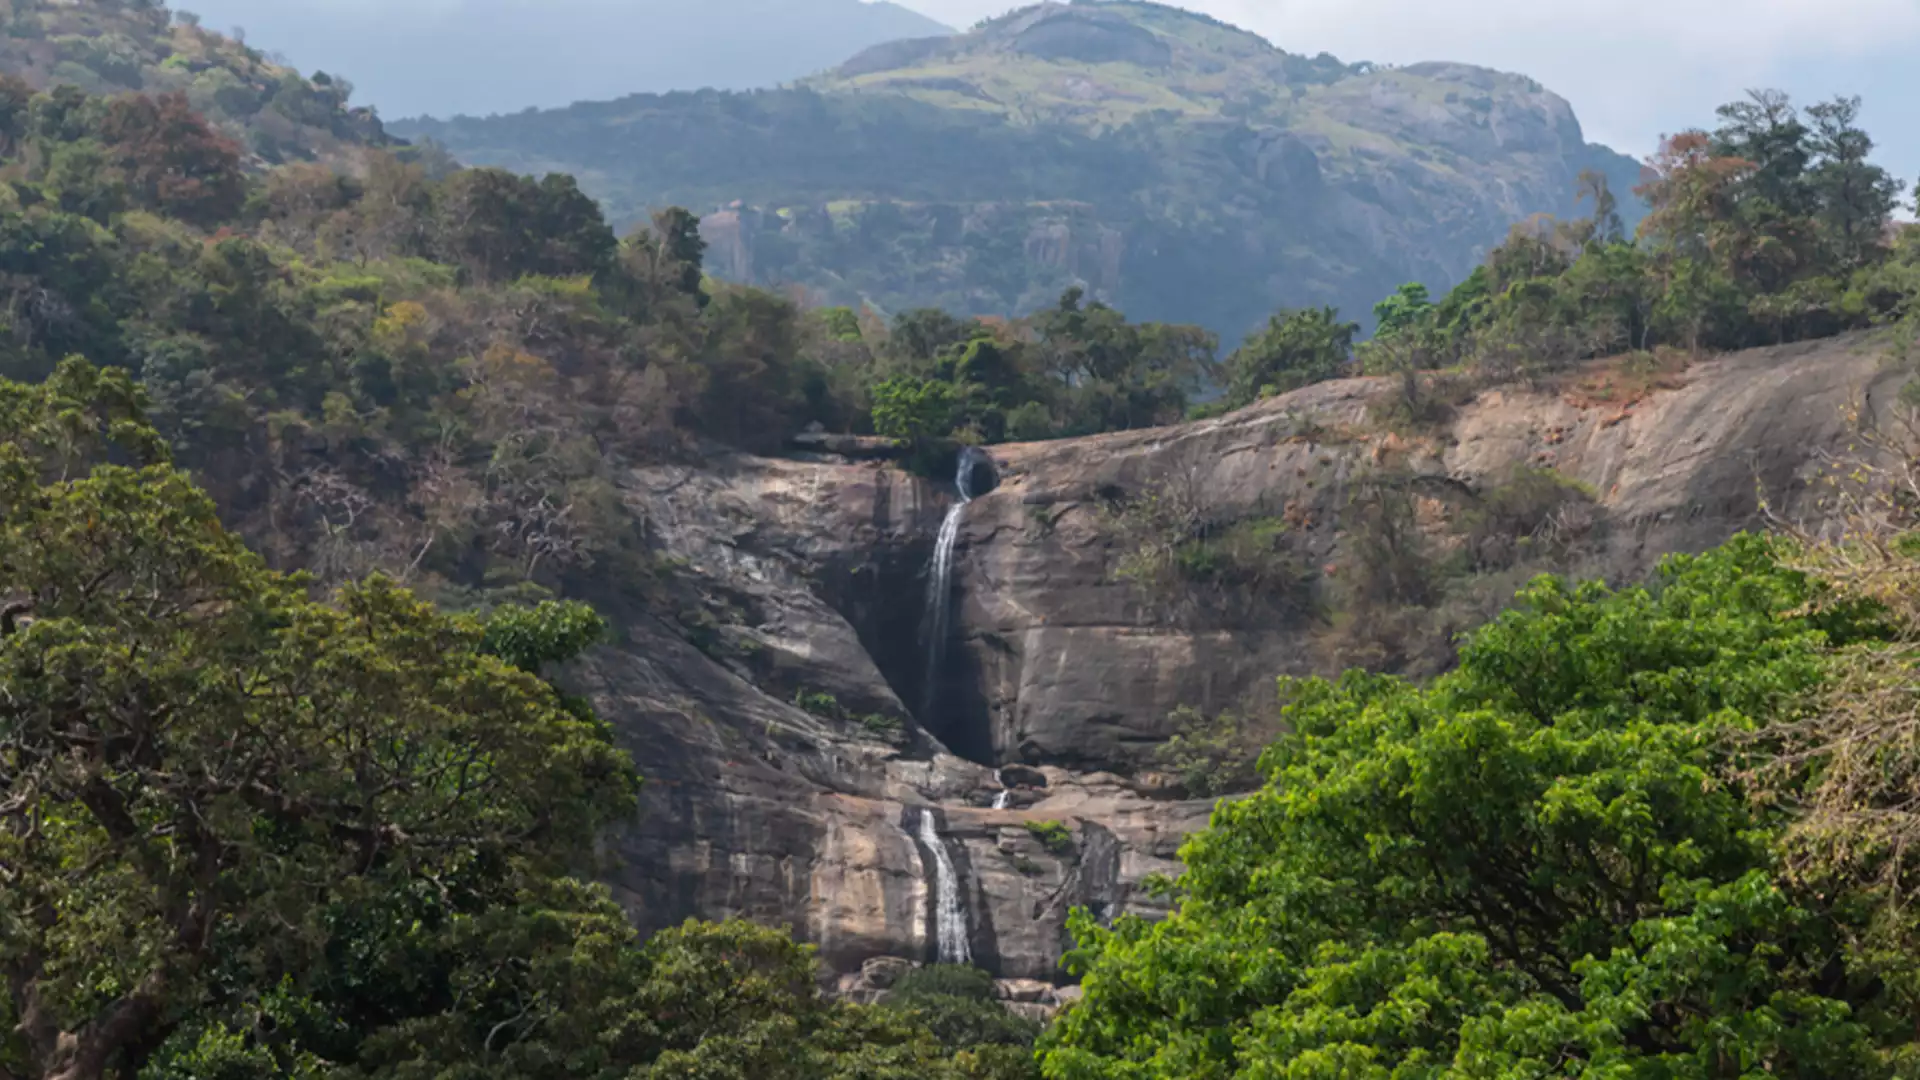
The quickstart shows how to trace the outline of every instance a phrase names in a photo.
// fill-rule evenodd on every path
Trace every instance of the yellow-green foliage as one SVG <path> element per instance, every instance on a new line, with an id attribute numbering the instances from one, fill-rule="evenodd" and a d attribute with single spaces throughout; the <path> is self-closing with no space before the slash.
<path id="1" fill-rule="evenodd" d="M 351 85 L 331 77 L 312 79 L 270 60 L 260 50 L 172 15 L 164 4 L 109 0 L 7 0 L 0 14 L 8 32 L 0 38 L 0 71 L 21 76 L 38 89 L 65 83 L 92 94 L 181 92 L 220 129 L 267 162 L 338 157 L 357 146 L 388 144 L 380 123 L 369 111 L 349 107 Z"/>

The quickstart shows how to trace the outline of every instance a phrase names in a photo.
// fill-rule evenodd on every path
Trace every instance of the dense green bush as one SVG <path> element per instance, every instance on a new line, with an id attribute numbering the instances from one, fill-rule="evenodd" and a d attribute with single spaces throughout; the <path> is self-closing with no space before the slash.
<path id="1" fill-rule="evenodd" d="M 1769 543 L 1746 537 L 1709 556 L 1671 559 L 1657 588 L 1620 591 L 1542 580 L 1522 596 L 1522 606 L 1472 637 L 1458 669 L 1426 689 L 1363 673 L 1294 687 L 1286 734 L 1262 761 L 1270 780 L 1260 795 L 1218 808 L 1213 826 L 1184 847 L 1179 910 L 1160 925 L 1124 918 L 1108 930 L 1084 915 L 1074 921 L 1087 996 L 1046 1038 L 1043 1063 L 1048 1077 L 1623 1075 L 1905 1076 L 1912 1060 L 1913 957 L 1855 948 L 1877 909 L 1843 889 L 1805 888 L 1784 872 L 1775 844 L 1791 818 L 1790 804 L 1749 799 L 1733 738 L 1800 714 L 1821 685 L 1830 649 L 1852 640 L 1860 623 L 1844 609 L 1809 617 L 1816 586 L 1779 564 Z"/>
<path id="2" fill-rule="evenodd" d="M 954 965 L 928 965 L 906 973 L 884 997 L 882 1007 L 902 1013 L 931 1032 L 948 1051 L 966 1055 L 981 1076 L 1007 1080 L 1038 1076 L 1031 1050 L 1041 1027 L 1035 1022 L 1012 1014 L 997 998 L 992 975 L 978 969 Z"/>

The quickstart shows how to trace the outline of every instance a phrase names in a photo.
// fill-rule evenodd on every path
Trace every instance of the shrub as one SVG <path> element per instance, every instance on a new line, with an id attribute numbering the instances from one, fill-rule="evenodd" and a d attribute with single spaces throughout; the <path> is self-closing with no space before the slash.
<path id="1" fill-rule="evenodd" d="M 1111 500 L 1106 513 L 1107 526 L 1116 534 L 1121 552 L 1112 576 L 1134 586 L 1141 598 L 1167 619 L 1203 619 L 1231 624 L 1271 617 L 1306 613 L 1313 609 L 1313 575 L 1303 560 L 1293 552 L 1289 527 L 1278 518 L 1257 515 L 1223 522 L 1208 516 L 1194 475 L 1154 485 L 1136 497 Z"/>
<path id="2" fill-rule="evenodd" d="M 1187 793 L 1196 797 L 1213 798 L 1259 787 L 1258 760 L 1266 745 L 1281 732 L 1278 717 L 1225 710 L 1211 717 L 1189 706 L 1181 706 L 1171 717 L 1176 729 L 1174 736 L 1154 751 L 1156 763 L 1174 773 Z"/>
<path id="3" fill-rule="evenodd" d="M 814 716 L 830 720 L 844 719 L 845 711 L 835 696 L 829 693 L 803 688 L 796 693 L 793 703 L 798 707 Z"/>
<path id="4" fill-rule="evenodd" d="M 1504 482 L 1481 493 L 1476 505 L 1464 515 L 1464 533 L 1472 570 L 1498 570 L 1512 565 L 1526 555 L 1560 555 L 1585 540 L 1597 525 L 1596 492 L 1550 469 L 1521 466 Z"/>
<path id="5" fill-rule="evenodd" d="M 1027 821 L 1024 826 L 1032 837 L 1050 852 L 1057 855 L 1064 855 L 1069 853 L 1075 848 L 1071 829 L 1062 822 L 1054 821 Z"/>
<path id="6" fill-rule="evenodd" d="M 867 733 L 884 741 L 892 742 L 899 738 L 905 728 L 901 718 L 886 713 L 873 713 L 860 717 L 860 724 Z"/>

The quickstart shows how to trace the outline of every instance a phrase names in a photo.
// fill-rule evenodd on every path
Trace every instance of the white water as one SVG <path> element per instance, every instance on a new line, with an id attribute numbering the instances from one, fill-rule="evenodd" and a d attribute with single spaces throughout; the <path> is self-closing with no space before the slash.
<path id="1" fill-rule="evenodd" d="M 938 963 L 969 965 L 971 960 L 965 911 L 960 898 L 956 871 L 939 831 L 933 810 L 922 808 L 920 812 L 919 839 L 932 855 L 934 862 L 934 932 Z"/>
<path id="2" fill-rule="evenodd" d="M 992 804 L 992 810 L 1007 810 L 1012 791 L 1006 782 L 1003 770 L 996 770 L 996 781 L 1002 785 L 1002 790 L 996 795 Z"/>
<path id="3" fill-rule="evenodd" d="M 972 501 L 972 476 L 980 458 L 979 450 L 968 448 L 959 455 L 955 481 L 958 498 L 944 518 L 938 535 L 929 574 L 926 608 L 927 660 L 921 721 L 929 722 L 937 690 L 939 672 L 950 631 L 949 627 L 953 555 L 966 506 Z"/>

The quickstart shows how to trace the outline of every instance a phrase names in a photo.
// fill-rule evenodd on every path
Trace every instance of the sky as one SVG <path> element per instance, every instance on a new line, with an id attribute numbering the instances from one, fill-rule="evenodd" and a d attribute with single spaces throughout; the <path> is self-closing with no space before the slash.
<path id="1" fill-rule="evenodd" d="M 1877 160 L 1910 183 L 1920 178 L 1920 50 L 1920 0 L 1608 0 L 1600 4 L 1567 0 L 1181 0 L 1183 5 L 1260 34 L 1287 51 L 1397 64 L 1439 59 L 1473 63 L 1529 75 L 1571 101 L 1589 139 L 1640 158 L 1652 152 L 1663 133 L 1712 123 L 1714 107 L 1759 86 L 1786 89 L 1804 103 L 1844 94 L 1864 98 L 1862 123 L 1882 144 Z M 1015 6 L 1007 0 L 897 0 L 952 26 L 965 27 Z"/>

